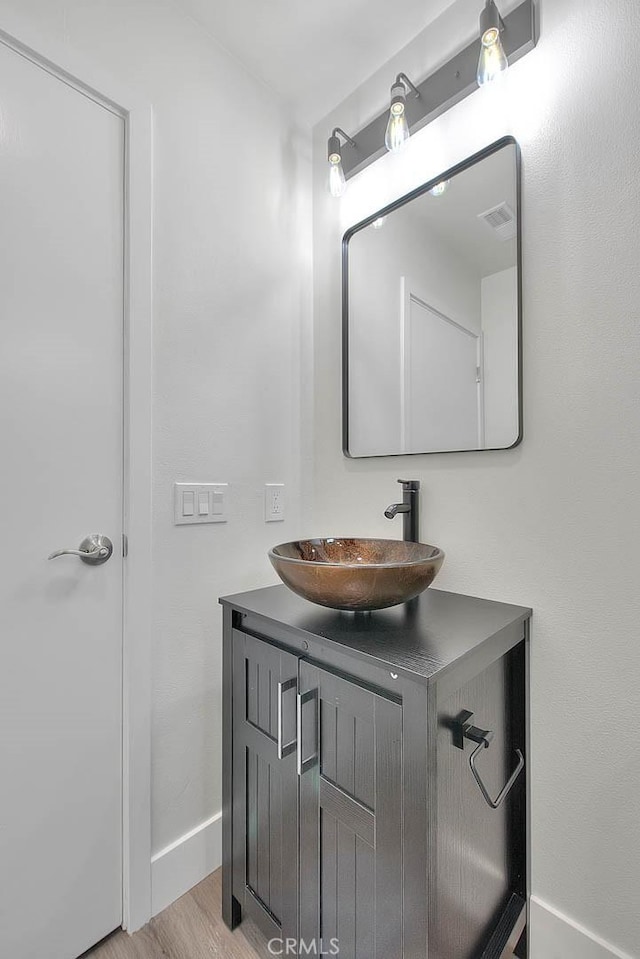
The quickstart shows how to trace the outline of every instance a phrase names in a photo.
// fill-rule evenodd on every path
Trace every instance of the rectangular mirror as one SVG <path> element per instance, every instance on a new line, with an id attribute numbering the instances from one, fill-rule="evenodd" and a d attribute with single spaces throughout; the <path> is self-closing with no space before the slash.
<path id="1" fill-rule="evenodd" d="M 350 229 L 343 239 L 343 450 L 350 457 L 508 449 L 519 444 L 522 434 L 521 367 L 521 286 L 520 157 L 518 144 L 507 137 Z"/>

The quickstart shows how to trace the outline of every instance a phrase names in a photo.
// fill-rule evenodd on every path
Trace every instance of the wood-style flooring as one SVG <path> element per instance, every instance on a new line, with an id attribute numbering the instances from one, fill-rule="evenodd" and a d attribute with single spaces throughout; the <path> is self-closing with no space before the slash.
<path id="1" fill-rule="evenodd" d="M 269 952 L 266 939 L 258 928 L 248 919 L 244 920 L 239 928 L 232 933 L 223 922 L 221 914 L 221 870 L 218 870 L 166 909 L 141 930 L 132 936 L 122 931 L 117 931 L 79 959 L 273 959 L 274 953 Z M 514 959 L 514 954 L 509 950 L 502 959 Z"/>
<path id="2" fill-rule="evenodd" d="M 221 870 L 218 870 L 162 912 L 140 931 L 131 936 L 121 931 L 115 933 L 84 955 L 81 959 L 273 959 L 273 954 L 268 951 L 266 938 L 250 920 L 244 920 L 239 928 L 232 932 L 224 925 L 221 914 Z"/>

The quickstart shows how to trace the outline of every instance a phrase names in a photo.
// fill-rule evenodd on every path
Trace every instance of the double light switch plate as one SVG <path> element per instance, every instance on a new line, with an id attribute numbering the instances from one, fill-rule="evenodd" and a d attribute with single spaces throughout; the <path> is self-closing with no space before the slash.
<path id="1" fill-rule="evenodd" d="M 227 521 L 227 510 L 228 484 L 200 484 L 174 483 L 174 525 L 186 525 L 210 523 L 221 523 Z"/>

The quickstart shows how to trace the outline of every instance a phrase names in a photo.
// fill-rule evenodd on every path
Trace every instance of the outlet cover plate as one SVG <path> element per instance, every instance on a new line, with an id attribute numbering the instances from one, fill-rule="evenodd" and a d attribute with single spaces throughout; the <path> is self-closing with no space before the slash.
<path id="1" fill-rule="evenodd" d="M 265 522 L 281 522 L 285 520 L 285 488 L 284 484 L 265 484 Z"/>

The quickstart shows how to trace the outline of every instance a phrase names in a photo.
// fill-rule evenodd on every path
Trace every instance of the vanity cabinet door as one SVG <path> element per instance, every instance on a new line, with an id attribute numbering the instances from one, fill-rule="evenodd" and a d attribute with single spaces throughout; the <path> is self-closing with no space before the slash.
<path id="1" fill-rule="evenodd" d="M 339 950 L 340 959 L 402 959 L 402 801 L 402 707 L 355 684 L 301 660 L 299 710 L 300 736 L 300 937 L 308 947 L 309 940 L 321 941 L 325 953 L 330 955 Z"/>
<path id="2" fill-rule="evenodd" d="M 233 699 L 233 893 L 245 913 L 253 917 L 271 938 L 297 938 L 298 782 L 296 763 L 296 704 L 298 661 L 296 657 L 268 643 L 234 630 Z"/>

